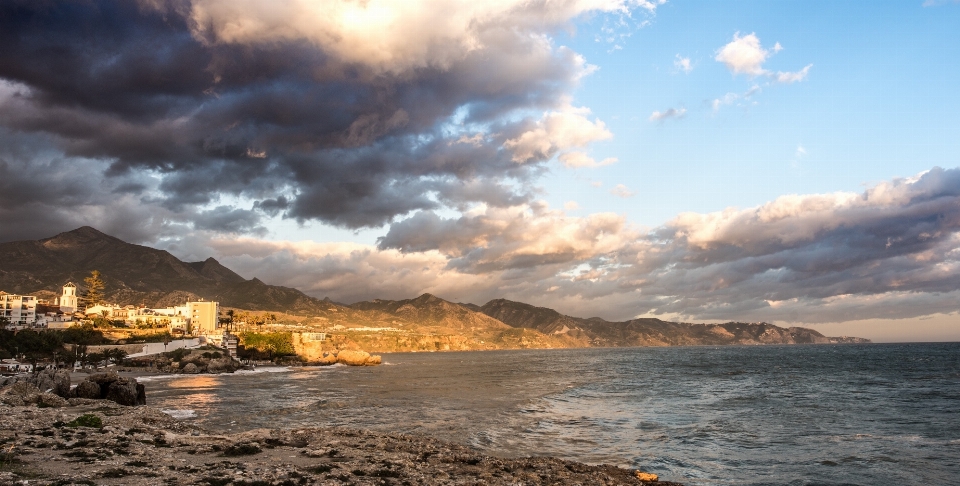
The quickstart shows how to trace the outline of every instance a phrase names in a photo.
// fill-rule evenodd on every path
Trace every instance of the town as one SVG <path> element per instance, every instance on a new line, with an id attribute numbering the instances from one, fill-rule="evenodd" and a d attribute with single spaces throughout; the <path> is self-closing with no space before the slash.
<path id="1" fill-rule="evenodd" d="M 89 328 L 121 325 L 127 328 L 145 330 L 154 334 L 168 336 L 160 343 L 145 344 L 140 352 L 125 354 L 130 358 L 154 355 L 178 349 L 211 346 L 222 348 L 230 357 L 236 357 L 238 337 L 233 333 L 233 311 L 222 318 L 219 302 L 201 300 L 184 302 L 183 305 L 162 308 L 128 305 L 123 306 L 101 302 L 98 296 L 102 286 L 98 272 L 94 273 L 88 280 L 88 291 L 86 296 L 78 296 L 78 286 L 70 281 L 63 286 L 61 295 L 51 300 L 40 299 L 31 295 L 19 295 L 0 291 L 0 328 L 16 332 L 28 329 L 37 332 L 83 327 Z M 11 368 L 19 370 L 29 366 L 19 362 L 16 356 L 0 363 L 0 371 Z"/>

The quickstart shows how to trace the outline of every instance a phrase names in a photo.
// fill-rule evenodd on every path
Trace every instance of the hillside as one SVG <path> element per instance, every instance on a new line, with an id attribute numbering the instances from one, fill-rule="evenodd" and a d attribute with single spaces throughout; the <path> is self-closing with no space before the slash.
<path id="1" fill-rule="evenodd" d="M 513 327 L 535 329 L 548 334 L 569 336 L 575 339 L 581 339 L 593 346 L 651 346 L 696 345 L 763 344 L 789 344 L 869 342 L 865 339 L 844 337 L 827 337 L 812 329 L 798 327 L 784 328 L 766 323 L 744 323 L 732 322 L 721 324 L 693 324 L 669 322 L 653 318 L 637 319 L 621 322 L 612 322 L 597 318 L 584 319 L 563 315 L 552 309 L 497 298 L 481 306 L 480 311 Z"/>
<path id="2" fill-rule="evenodd" d="M 80 286 L 92 270 L 99 270 L 106 285 L 106 300 L 122 304 L 143 304 L 159 307 L 182 303 L 185 298 L 201 298 L 218 301 L 224 306 L 256 310 L 278 310 L 300 313 L 312 313 L 327 306 L 320 300 L 307 296 L 298 290 L 285 287 L 268 285 L 257 279 L 246 280 L 212 258 L 199 262 L 183 262 L 166 251 L 128 243 L 89 227 L 82 227 L 47 239 L 0 243 L 0 289 L 15 293 L 50 295 L 47 291 L 59 295 L 61 286 L 70 280 Z"/>
<path id="3" fill-rule="evenodd" d="M 430 294 L 404 300 L 373 300 L 344 305 L 307 296 L 299 290 L 267 284 L 256 278 L 247 280 L 212 258 L 197 262 L 184 262 L 165 251 L 128 243 L 86 226 L 42 240 L 0 243 L 0 290 L 49 298 L 59 294 L 61 286 L 70 280 L 79 285 L 92 270 L 99 270 L 106 284 L 106 300 L 120 304 L 144 304 L 155 307 L 165 307 L 201 298 L 220 302 L 223 307 L 282 313 L 284 321 L 302 328 L 332 332 L 331 346 L 356 345 L 373 352 L 493 349 L 693 345 L 829 343 L 866 341 L 858 338 L 831 338 L 807 328 L 783 328 L 764 323 L 687 324 L 645 318 L 616 323 L 597 318 L 574 318 L 550 309 L 503 299 L 492 300 L 481 306 L 453 303 Z"/>

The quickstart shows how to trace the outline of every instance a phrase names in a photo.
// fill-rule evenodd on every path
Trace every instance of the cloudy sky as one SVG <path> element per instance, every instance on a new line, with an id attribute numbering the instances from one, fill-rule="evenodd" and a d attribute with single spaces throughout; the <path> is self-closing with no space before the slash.
<path id="1" fill-rule="evenodd" d="M 377 298 L 401 299 L 430 292 L 450 300 L 479 303 L 498 296 L 555 308 L 567 314 L 620 320 L 642 315 L 696 322 L 763 321 L 885 340 L 960 340 L 960 42 L 960 1 L 943 0 L 861 3 L 828 1 L 468 0 L 272 0 L 6 0 L 0 11 L 0 241 L 43 238 L 84 225 L 194 261 L 213 256 L 243 275 L 346 302 Z"/>

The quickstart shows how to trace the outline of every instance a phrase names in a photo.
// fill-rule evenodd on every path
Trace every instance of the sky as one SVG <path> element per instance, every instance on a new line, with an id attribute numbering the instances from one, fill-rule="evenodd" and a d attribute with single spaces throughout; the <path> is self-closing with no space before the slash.
<path id="1" fill-rule="evenodd" d="M 503 297 L 555 309 L 570 315 L 621 320 L 645 316 L 688 322 L 762 321 L 884 341 L 960 341 L 960 41 L 960 2 L 933 0 L 886 2 L 617 0 L 497 1 L 117 0 L 55 1 L 10 0 L 0 3 L 0 227 L 0 241 L 40 239 L 87 224 L 124 240 L 163 249 L 186 261 L 216 258 L 242 275 L 343 302 L 411 298 L 427 291 L 448 300 L 477 303 Z"/>

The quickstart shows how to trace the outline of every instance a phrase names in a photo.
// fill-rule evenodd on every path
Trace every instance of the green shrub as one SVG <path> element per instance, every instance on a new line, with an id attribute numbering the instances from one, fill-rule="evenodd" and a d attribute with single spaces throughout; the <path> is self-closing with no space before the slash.
<path id="1" fill-rule="evenodd" d="M 83 414 L 72 421 L 66 424 L 69 427 L 79 427 L 102 428 L 103 426 L 102 419 L 98 416 L 94 414 Z"/>

